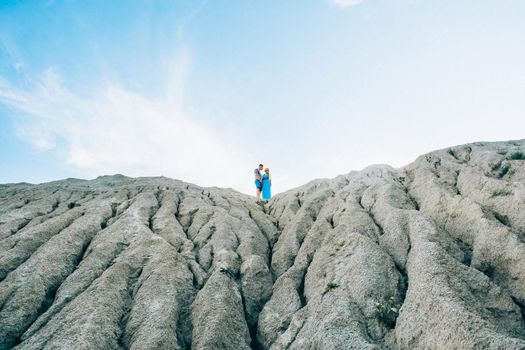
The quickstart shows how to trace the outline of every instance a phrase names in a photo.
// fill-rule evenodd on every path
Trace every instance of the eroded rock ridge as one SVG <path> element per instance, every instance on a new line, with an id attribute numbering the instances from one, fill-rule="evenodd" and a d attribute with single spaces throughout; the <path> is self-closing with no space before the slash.
<path id="1" fill-rule="evenodd" d="M 90 181 L 70 179 L 37 185 L 23 184 L 0 185 L 0 349 L 423 349 L 525 349 L 525 140 L 494 143 L 475 143 L 428 153 L 402 169 L 376 165 L 331 179 L 320 179 L 278 195 L 265 205 L 258 205 L 254 198 L 229 189 L 205 188 L 166 178 L 129 178 L 121 175 L 105 176 Z"/>

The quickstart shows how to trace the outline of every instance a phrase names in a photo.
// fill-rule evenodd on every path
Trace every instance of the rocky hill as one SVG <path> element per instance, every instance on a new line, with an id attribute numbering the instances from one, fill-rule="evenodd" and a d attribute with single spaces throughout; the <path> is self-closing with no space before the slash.
<path id="1" fill-rule="evenodd" d="M 525 349 L 525 141 L 470 144 L 428 153 L 402 169 L 378 165 L 331 179 L 320 179 L 279 195 L 263 206 L 252 197 L 227 189 L 201 187 L 166 178 L 129 178 L 121 175 L 105 176 L 90 181 L 70 179 L 37 185 L 23 184 L 0 185 L 0 349 L 415 349 Z"/>

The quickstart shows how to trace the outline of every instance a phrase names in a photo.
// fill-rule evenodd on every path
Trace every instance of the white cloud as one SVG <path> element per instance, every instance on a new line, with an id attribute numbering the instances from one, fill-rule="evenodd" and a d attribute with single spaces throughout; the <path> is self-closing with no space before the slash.
<path id="1" fill-rule="evenodd" d="M 362 3 L 363 0 L 331 0 L 331 2 L 337 6 L 344 7 L 348 7 L 357 5 L 361 3 Z"/>
<path id="2" fill-rule="evenodd" d="M 188 181 L 207 186 L 223 186 L 243 189 L 242 183 L 248 184 L 249 169 L 244 169 L 243 162 L 247 157 L 240 153 L 207 124 L 197 120 L 188 113 L 184 104 L 184 89 L 190 69 L 190 60 L 188 54 L 180 54 L 168 68 L 165 81 L 159 83 L 165 88 L 166 94 L 160 97 L 150 97 L 131 91 L 117 82 L 103 83 L 88 93 L 80 94 L 67 88 L 60 75 L 50 68 L 42 76 L 31 80 L 28 88 L 19 88 L 0 76 L 0 101 L 15 110 L 16 134 L 40 150 L 53 150 L 62 156 L 66 163 L 84 170 L 86 176 L 120 173 L 133 176 L 163 175 Z M 220 169 L 222 173 L 218 177 L 215 172 Z"/>

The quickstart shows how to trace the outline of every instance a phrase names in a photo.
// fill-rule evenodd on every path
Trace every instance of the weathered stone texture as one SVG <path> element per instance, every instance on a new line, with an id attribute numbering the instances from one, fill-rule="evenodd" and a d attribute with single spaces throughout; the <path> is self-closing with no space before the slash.
<path id="1" fill-rule="evenodd" d="M 317 180 L 279 195 L 261 206 L 253 198 L 228 189 L 201 187 L 166 178 L 129 178 L 121 175 L 105 176 L 89 181 L 70 179 L 37 185 L 23 184 L 0 185 L 0 349 L 407 349 L 525 349 L 525 140 L 495 143 L 475 143 L 428 153 L 404 168 L 396 169 L 385 165 L 373 166 L 331 179 Z"/>

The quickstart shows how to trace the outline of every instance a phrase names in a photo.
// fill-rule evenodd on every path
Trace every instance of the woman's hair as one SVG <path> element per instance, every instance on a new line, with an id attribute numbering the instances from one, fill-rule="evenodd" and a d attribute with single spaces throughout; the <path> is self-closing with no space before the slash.
<path id="1" fill-rule="evenodd" d="M 269 168 L 265 168 L 264 172 L 265 171 L 267 173 L 269 173 Z"/>

